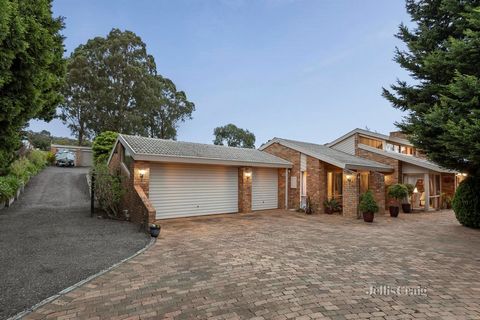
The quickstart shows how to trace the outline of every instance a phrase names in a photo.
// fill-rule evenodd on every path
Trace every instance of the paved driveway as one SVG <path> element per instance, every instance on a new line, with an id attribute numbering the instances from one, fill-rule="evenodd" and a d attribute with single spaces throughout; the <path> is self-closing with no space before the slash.
<path id="1" fill-rule="evenodd" d="M 35 319 L 44 317 L 62 319 L 70 318 L 157 319 L 161 318 L 176 319 L 210 318 L 215 319 L 287 319 L 291 318 L 306 319 L 480 319 L 480 232 L 460 227 L 450 211 L 425 214 L 402 215 L 398 218 L 380 217 L 371 226 L 362 221 L 327 215 L 308 216 L 284 211 L 273 211 L 244 215 L 230 215 L 165 222 L 160 239 L 148 251 L 84 286 L 39 309 L 27 318 Z M 388 287 L 405 286 L 399 295 L 388 291 Z M 369 295 L 370 286 L 376 286 L 375 294 Z M 405 294 L 405 290 L 410 290 L 410 296 Z"/>
<path id="2" fill-rule="evenodd" d="M 31 180 L 21 198 L 10 208 L 0 210 L 0 320 L 21 311 L 89 276 L 110 266 L 144 247 L 149 239 L 144 234 L 138 232 L 138 227 L 126 222 L 90 218 L 89 203 L 85 174 L 89 170 L 82 168 L 61 168 L 49 167 Z"/>

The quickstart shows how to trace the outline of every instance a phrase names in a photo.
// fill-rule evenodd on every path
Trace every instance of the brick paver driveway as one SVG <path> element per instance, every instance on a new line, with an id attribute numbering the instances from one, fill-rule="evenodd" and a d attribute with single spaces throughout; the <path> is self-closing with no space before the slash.
<path id="1" fill-rule="evenodd" d="M 244 215 L 231 215 L 165 222 L 161 237 L 150 250 L 80 288 L 37 310 L 28 318 L 101 318 L 134 319 L 161 318 L 184 319 L 200 318 L 231 319 L 263 318 L 334 319 L 480 319 L 480 232 L 461 227 L 450 211 L 421 214 L 402 215 L 398 218 L 378 217 L 373 225 L 341 217 L 321 215 L 308 216 L 284 211 L 274 211 Z M 381 286 L 402 287 L 400 293 L 380 294 Z M 415 295 L 406 295 L 406 289 L 416 289 Z M 377 294 L 369 295 L 370 286 L 375 286 Z"/>

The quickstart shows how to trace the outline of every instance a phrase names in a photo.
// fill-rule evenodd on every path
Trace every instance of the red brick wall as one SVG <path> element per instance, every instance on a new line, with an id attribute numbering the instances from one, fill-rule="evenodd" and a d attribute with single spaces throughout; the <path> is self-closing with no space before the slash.
<path id="1" fill-rule="evenodd" d="M 275 143 L 262 150 L 264 151 L 277 156 L 288 161 L 292 163 L 292 167 L 289 174 L 288 182 L 289 186 L 288 191 L 288 208 L 292 209 L 296 209 L 300 207 L 300 152 L 291 149 L 283 146 L 277 143 Z M 297 177 L 297 188 L 291 188 L 291 177 L 293 176 Z M 286 177 L 283 177 L 283 182 Z M 308 192 L 308 186 L 307 189 Z"/>
<path id="2" fill-rule="evenodd" d="M 121 201 L 121 209 L 124 210 L 124 209 L 128 210 L 130 216 L 130 220 L 135 223 L 143 223 L 146 217 L 148 217 L 148 223 L 153 223 L 155 220 L 155 210 L 148 200 L 149 172 L 149 163 L 132 161 L 128 168 L 128 173 L 121 163 L 121 155 L 123 152 L 123 146 L 119 143 L 117 146 L 115 151 L 109 164 L 110 172 L 121 176 L 123 186 L 125 193 Z M 145 169 L 146 172 L 142 180 L 140 177 L 139 169 Z"/>
<path id="3" fill-rule="evenodd" d="M 285 197 L 286 173 L 286 169 L 282 168 L 278 170 L 278 208 L 281 209 L 287 209 L 285 206 Z"/>
<path id="4" fill-rule="evenodd" d="M 385 197 L 385 178 L 383 174 L 376 172 L 371 171 L 369 175 L 369 189 L 373 192 L 374 198 L 378 205 L 380 209 L 379 213 L 384 213 L 383 207 L 384 208 L 386 208 Z"/>
<path id="5" fill-rule="evenodd" d="M 441 192 L 451 197 L 453 197 L 455 192 L 455 174 L 453 173 L 441 173 Z"/>
<path id="6" fill-rule="evenodd" d="M 313 157 L 307 156 L 307 196 L 309 196 L 315 213 L 325 213 L 323 203 L 326 199 L 327 195 L 326 174 L 326 168 L 327 164 Z"/>
<path id="7" fill-rule="evenodd" d="M 356 155 L 360 157 L 386 164 L 394 168 L 393 173 L 389 174 L 385 174 L 385 199 L 389 199 L 385 201 L 385 209 L 389 204 L 390 200 L 387 195 L 388 186 L 398 183 L 402 182 L 402 165 L 401 161 L 388 157 L 371 152 L 363 149 L 357 148 L 356 151 Z"/>
<path id="8" fill-rule="evenodd" d="M 358 178 L 356 172 L 343 171 L 343 191 L 342 189 L 343 196 L 342 202 L 343 208 L 343 215 L 351 217 L 357 217 L 358 211 L 359 193 L 358 182 Z M 350 177 L 350 181 L 348 181 L 348 177 Z"/>
<path id="9" fill-rule="evenodd" d="M 248 167 L 243 167 L 238 169 L 238 209 L 240 213 L 247 213 L 252 211 L 252 168 Z M 249 177 L 244 174 L 247 172 L 251 173 Z"/>

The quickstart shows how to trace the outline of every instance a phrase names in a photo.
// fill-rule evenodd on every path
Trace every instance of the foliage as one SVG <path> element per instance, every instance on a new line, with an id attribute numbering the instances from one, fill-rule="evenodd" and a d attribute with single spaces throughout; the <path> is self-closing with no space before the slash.
<path id="1" fill-rule="evenodd" d="M 477 190 L 480 190 L 480 179 L 476 177 L 469 176 L 468 178 L 461 182 L 456 191 L 452 204 L 457 220 L 463 225 L 467 227 L 476 228 L 480 228 L 480 195 Z"/>
<path id="2" fill-rule="evenodd" d="M 326 208 L 332 212 L 337 212 L 341 211 L 341 206 L 339 202 L 335 199 L 333 198 L 329 200 L 328 199 L 323 202 L 325 203 L 323 203 L 325 207 Z"/>
<path id="3" fill-rule="evenodd" d="M 64 89 L 65 102 L 61 107 L 60 117 L 69 127 L 80 143 L 87 137 L 95 136 L 104 131 L 114 131 L 130 134 L 147 135 L 152 137 L 169 138 L 175 138 L 178 123 L 190 118 L 194 108 L 194 104 L 188 101 L 184 92 L 177 90 L 173 82 L 157 74 L 154 58 L 147 53 L 146 45 L 139 36 L 130 31 L 122 31 L 118 29 L 114 29 L 105 37 L 97 37 L 76 48 L 68 60 L 66 85 Z"/>
<path id="4" fill-rule="evenodd" d="M 42 150 L 46 151 L 50 150 L 51 144 L 70 145 L 76 145 L 78 144 L 77 140 L 64 137 L 60 137 L 52 136 L 50 132 L 46 130 L 43 130 L 40 132 L 27 131 L 25 134 L 26 138 L 31 142 L 34 147 Z M 91 142 L 87 140 L 83 140 L 81 146 L 90 146 Z"/>
<path id="5" fill-rule="evenodd" d="M 13 197 L 20 186 L 20 182 L 17 177 L 10 175 L 6 175 L 8 176 L 0 176 L 0 201 L 5 201 Z"/>
<path id="6" fill-rule="evenodd" d="M 27 156 L 28 160 L 30 160 L 37 169 L 39 171 L 44 168 L 47 164 L 47 152 L 39 150 L 31 150 Z"/>
<path id="7" fill-rule="evenodd" d="M 314 212 L 313 204 L 312 203 L 310 196 L 308 196 L 306 200 L 305 213 L 308 214 L 313 214 Z"/>
<path id="8" fill-rule="evenodd" d="M 48 151 L 46 156 L 46 160 L 48 165 L 54 165 L 56 161 L 56 157 L 54 153 L 50 151 Z"/>
<path id="9" fill-rule="evenodd" d="M 222 127 L 218 127 L 214 129 L 215 140 L 213 141 L 215 145 L 227 145 L 233 147 L 251 148 L 255 148 L 255 135 L 247 130 L 239 128 L 233 124 L 228 124 Z"/>
<path id="10" fill-rule="evenodd" d="M 54 117 L 56 108 L 62 100 L 62 96 L 59 90 L 63 84 L 63 78 L 65 71 L 63 37 L 60 32 L 63 28 L 63 18 L 52 18 L 51 0 L 26 1 L 12 0 L 0 0 L 0 173 L 5 173 L 9 163 L 13 161 L 15 152 L 20 146 L 20 132 L 30 119 L 36 118 L 48 121 Z"/>
<path id="11" fill-rule="evenodd" d="M 408 196 L 412 196 L 415 188 L 416 187 L 412 184 L 404 184 L 404 185 L 407 189 Z"/>
<path id="12" fill-rule="evenodd" d="M 96 163 L 94 168 L 95 180 L 95 194 L 97 199 L 100 206 L 105 212 L 109 217 L 113 217 L 118 218 L 120 215 L 120 204 L 121 198 L 125 191 L 122 185 L 120 176 L 117 176 L 110 173 L 108 167 L 105 163 Z"/>
<path id="13" fill-rule="evenodd" d="M 374 213 L 378 212 L 379 208 L 374 198 L 373 194 L 371 190 L 366 191 L 368 192 L 363 193 L 360 197 L 359 210 L 363 213 L 368 213 L 366 212 Z"/>
<path id="14" fill-rule="evenodd" d="M 402 184 L 395 184 L 390 186 L 389 185 L 387 193 L 389 195 L 388 196 L 397 200 L 399 200 L 403 199 L 408 196 L 408 190 L 406 186 Z"/>
<path id="15" fill-rule="evenodd" d="M 183 122 L 188 119 L 192 119 L 192 113 L 195 109 L 194 103 L 188 101 L 186 94 L 182 91 L 177 91 L 175 84 L 170 80 L 159 75 L 155 75 L 151 80 L 153 93 L 153 102 L 146 104 L 149 107 L 145 108 L 144 126 L 147 130 L 147 136 L 165 139 L 176 139 L 178 123 Z"/>
<path id="16" fill-rule="evenodd" d="M 451 196 L 450 196 L 445 193 L 441 193 L 442 205 L 442 209 L 450 209 L 452 205 L 452 200 L 453 200 Z"/>
<path id="17" fill-rule="evenodd" d="M 411 29 L 402 24 L 397 35 L 406 45 L 406 50 L 396 49 L 395 59 L 415 80 L 411 83 L 399 80 L 396 84 L 391 86 L 391 91 L 384 89 L 383 95 L 397 108 L 409 112 L 402 122 L 397 124 L 402 131 L 410 135 L 410 139 L 415 146 L 425 151 L 428 157 L 444 167 L 478 176 L 480 172 L 480 96 L 480 57 L 479 53 L 480 39 L 480 2 L 476 0 L 454 1 L 407 0 L 406 7 L 416 27 Z"/>
<path id="18" fill-rule="evenodd" d="M 93 153 L 94 163 L 106 163 L 115 143 L 118 136 L 118 133 L 110 131 L 105 131 L 96 137 L 93 143 L 92 149 Z"/>

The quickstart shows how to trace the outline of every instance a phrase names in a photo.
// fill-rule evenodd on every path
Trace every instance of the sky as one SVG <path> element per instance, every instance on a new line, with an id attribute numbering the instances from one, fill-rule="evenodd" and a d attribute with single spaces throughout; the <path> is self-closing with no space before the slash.
<path id="1" fill-rule="evenodd" d="M 64 16 L 66 27 L 63 31 L 67 56 L 79 45 L 96 36 L 106 36 L 112 28 L 134 31 L 146 43 L 148 53 L 154 56 L 158 72 L 173 81 L 179 90 L 183 90 L 196 107 L 193 118 L 179 125 L 177 140 L 207 143 L 213 143 L 213 128 L 231 123 L 255 133 L 257 147 L 275 136 L 318 143 L 326 143 L 357 127 L 387 133 L 396 129 L 394 123 L 401 120 L 403 114 L 381 96 L 382 87 L 387 87 L 398 79 L 408 80 L 408 74 L 393 61 L 395 46 L 403 47 L 401 41 L 394 37 L 400 23 L 410 23 L 403 0 L 242 0 L 134 0 L 99 1 L 95 0 L 55 0 L 53 4 L 54 16 Z M 30 131 L 48 130 L 55 136 L 71 136 L 69 129 L 59 119 L 48 123 L 41 121 L 30 121 Z"/>

